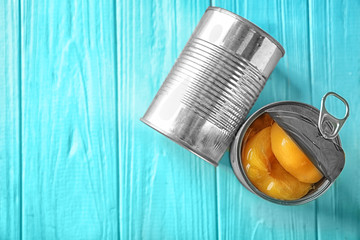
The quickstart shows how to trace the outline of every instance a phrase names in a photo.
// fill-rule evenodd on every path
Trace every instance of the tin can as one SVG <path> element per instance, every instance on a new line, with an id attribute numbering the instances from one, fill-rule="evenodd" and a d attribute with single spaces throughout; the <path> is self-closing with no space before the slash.
<path id="1" fill-rule="evenodd" d="M 338 134 L 341 127 L 346 120 L 349 114 L 349 106 L 345 99 L 334 93 L 330 92 L 323 97 L 320 111 L 316 108 L 308 104 L 297 102 L 287 101 L 271 103 L 263 107 L 250 116 L 241 127 L 237 133 L 230 150 L 230 159 L 233 170 L 236 176 L 243 186 L 253 193 L 269 201 L 283 205 L 297 205 L 306 203 L 317 198 L 327 191 L 343 169 L 345 162 L 345 155 L 342 149 L 340 138 Z M 276 117 L 275 122 L 279 123 L 283 119 L 288 122 L 291 129 L 286 133 L 295 133 L 291 137 L 310 159 L 316 167 L 320 170 L 324 177 L 318 182 L 314 184 L 313 188 L 302 198 L 295 200 L 281 200 L 270 197 L 256 188 L 249 179 L 242 164 L 242 153 L 245 134 L 253 122 L 261 116 L 267 113 Z M 325 105 L 326 96 L 333 95 L 343 101 L 346 107 L 346 116 L 342 119 L 338 119 L 329 114 L 326 110 Z M 282 125 L 286 128 L 286 124 Z"/>
<path id="2" fill-rule="evenodd" d="M 209 7 L 206 11 L 161 87 L 142 119 L 143 122 L 212 164 L 216 167 L 222 156 L 233 140 L 236 133 L 264 86 L 266 81 L 285 51 L 279 43 L 257 26 L 245 19 L 227 10 L 215 7 Z"/>

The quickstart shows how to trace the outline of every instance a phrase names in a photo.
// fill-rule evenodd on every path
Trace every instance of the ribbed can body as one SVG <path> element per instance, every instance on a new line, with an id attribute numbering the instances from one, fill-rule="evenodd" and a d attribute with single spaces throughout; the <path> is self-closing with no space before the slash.
<path id="1" fill-rule="evenodd" d="M 259 28 L 241 17 L 220 8 L 208 8 L 177 60 L 154 99 L 144 116 L 141 120 L 158 131 L 209 162 L 216 166 L 233 139 L 236 133 L 264 86 L 268 77 L 284 53 L 282 47 L 273 39 Z"/>

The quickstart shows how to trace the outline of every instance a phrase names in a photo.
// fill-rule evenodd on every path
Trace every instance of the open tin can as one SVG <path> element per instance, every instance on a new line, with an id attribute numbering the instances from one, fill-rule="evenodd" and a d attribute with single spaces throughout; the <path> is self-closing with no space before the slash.
<path id="1" fill-rule="evenodd" d="M 326 191 L 340 173 L 344 165 L 344 153 L 341 147 L 340 139 L 337 134 L 346 119 L 339 120 L 327 113 L 324 103 L 327 95 L 324 98 L 321 111 L 309 105 L 295 102 L 281 102 L 268 105 L 256 112 L 244 123 L 246 117 L 259 95 L 272 71 L 285 52 L 282 46 L 268 34 L 249 21 L 233 13 L 221 8 L 209 7 L 206 11 L 161 87 L 141 120 L 151 127 L 203 159 L 216 166 L 227 149 L 232 144 L 230 157 L 232 166 L 238 179 L 247 189 L 265 199 L 279 204 L 292 205 L 305 203 L 316 198 Z M 241 150 L 245 132 L 255 119 L 264 113 L 268 113 L 294 140 L 324 176 L 305 197 L 292 201 L 285 201 L 272 198 L 257 189 L 247 177 L 241 163 Z M 334 93 L 329 93 L 338 97 L 346 104 L 348 116 L 348 106 L 345 100 Z"/>
<path id="2" fill-rule="evenodd" d="M 316 108 L 306 103 L 287 101 L 271 103 L 263 107 L 250 116 L 241 127 L 236 136 L 231 146 L 230 155 L 230 159 L 233 170 L 238 179 L 242 184 L 246 188 L 253 193 L 267 200 L 278 204 L 287 205 L 297 205 L 306 203 L 317 198 L 327 190 L 339 175 L 343 168 L 345 163 L 345 156 L 338 133 L 349 115 L 349 106 L 345 99 L 333 92 L 329 92 L 323 97 L 320 111 Z M 314 166 L 320 171 L 323 176 L 320 180 L 313 184 L 312 189 L 304 196 L 295 200 L 281 200 L 271 197 L 257 188 L 250 180 L 242 163 L 246 155 L 242 154 L 247 140 L 245 135 L 249 133 L 249 128 L 254 122 L 266 114 L 284 130 L 311 161 Z M 331 95 L 341 100 L 347 108 L 344 119 L 338 119 L 327 112 L 325 105 L 326 98 Z"/>

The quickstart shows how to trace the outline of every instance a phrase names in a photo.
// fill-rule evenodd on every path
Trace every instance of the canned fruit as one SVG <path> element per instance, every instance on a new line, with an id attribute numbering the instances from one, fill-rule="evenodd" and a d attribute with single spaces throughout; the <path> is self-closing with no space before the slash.
<path id="1" fill-rule="evenodd" d="M 327 191 L 343 169 L 345 161 L 345 155 L 338 135 L 333 139 L 328 139 L 320 132 L 321 124 L 331 128 L 331 122 L 321 123 L 324 116 L 324 111 L 300 102 L 284 101 L 269 104 L 256 111 L 244 122 L 237 133 L 231 146 L 230 155 L 231 164 L 234 172 L 241 184 L 254 194 L 276 204 L 287 205 L 297 205 L 309 202 L 317 198 Z M 291 158 L 292 164 L 288 164 L 295 169 L 301 169 L 301 160 L 297 165 L 295 160 L 302 156 L 303 148 L 306 157 L 312 161 L 308 172 L 286 170 L 286 163 L 281 162 Z M 286 135 L 289 141 L 300 148 L 294 150 L 290 147 L 281 145 Z M 307 180 L 295 175 L 299 172 L 307 176 Z M 282 152 L 281 156 L 277 152 L 280 148 Z M 266 128 L 271 130 L 264 130 L 267 134 L 261 132 Z M 298 178 L 310 182 L 302 182 Z M 325 97 L 322 102 L 323 109 Z M 316 170 L 322 171 L 320 175 Z M 284 131 L 275 131 L 280 129 Z M 312 162 L 314 157 L 316 161 Z M 316 168 L 314 172 L 310 171 Z"/>
<path id="2" fill-rule="evenodd" d="M 293 200 L 301 198 L 308 193 L 312 186 L 311 184 L 301 182 L 289 173 L 280 165 L 272 151 L 271 144 L 271 131 L 272 127 L 268 126 L 258 132 L 246 142 L 242 152 L 242 164 L 249 179 L 260 191 L 273 198 L 284 200 Z M 255 128 L 248 128 L 254 131 Z"/>
<path id="3" fill-rule="evenodd" d="M 278 161 L 285 170 L 302 182 L 309 183 L 315 183 L 319 181 L 323 177 L 319 170 L 318 170 L 308 158 L 296 144 L 280 126 L 276 123 L 274 123 L 271 128 L 271 145 L 272 151 Z"/>
<path id="4" fill-rule="evenodd" d="M 274 122 L 274 121 L 269 114 L 265 113 L 258 117 L 251 125 L 248 129 L 245 134 L 244 139 L 245 142 L 252 137 L 257 133 L 266 127 L 271 126 Z"/>

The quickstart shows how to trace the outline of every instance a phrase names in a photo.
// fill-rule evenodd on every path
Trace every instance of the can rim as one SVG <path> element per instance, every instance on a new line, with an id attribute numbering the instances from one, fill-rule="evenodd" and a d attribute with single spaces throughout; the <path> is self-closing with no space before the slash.
<path id="1" fill-rule="evenodd" d="M 241 163 L 241 155 L 239 155 L 240 147 L 241 149 L 243 139 L 246 131 L 253 121 L 257 119 L 260 115 L 266 112 L 266 110 L 275 106 L 286 104 L 292 104 L 301 105 L 312 109 L 321 112 L 317 108 L 309 104 L 304 103 L 295 101 L 278 101 L 266 105 L 262 107 L 249 116 L 239 129 L 231 145 L 230 150 L 230 160 L 234 174 L 242 185 L 253 193 L 264 199 L 277 204 L 284 205 L 299 205 L 304 204 L 316 199 L 326 192 L 333 183 L 326 179 L 324 181 L 320 186 L 319 191 L 311 194 L 313 195 L 306 195 L 300 199 L 292 200 L 280 200 L 269 196 L 257 189 L 251 182 L 248 178 L 245 172 Z M 241 174 L 245 182 L 249 187 L 245 186 L 238 175 Z M 341 141 L 338 135 L 336 139 L 341 147 Z"/>
<path id="2" fill-rule="evenodd" d="M 253 28 L 255 28 L 255 30 L 259 32 L 267 38 L 272 42 L 279 48 L 282 53 L 282 57 L 284 56 L 285 52 L 285 50 L 281 44 L 269 34 L 258 26 L 250 21 L 230 11 L 223 8 L 218 7 L 214 7 L 210 6 L 212 7 L 208 7 L 206 11 L 211 10 L 220 12 L 228 15 L 248 25 Z"/>

